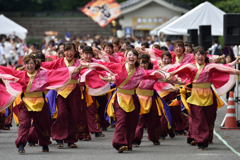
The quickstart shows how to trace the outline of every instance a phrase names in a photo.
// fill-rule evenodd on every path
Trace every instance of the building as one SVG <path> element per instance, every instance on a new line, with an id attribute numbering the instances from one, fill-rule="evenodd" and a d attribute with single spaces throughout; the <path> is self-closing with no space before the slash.
<path id="1" fill-rule="evenodd" d="M 153 29 L 162 24 L 170 19 L 175 16 L 180 16 L 189 11 L 191 8 L 190 6 L 179 2 L 175 0 L 129 0 L 121 3 L 121 15 L 116 20 L 119 24 L 121 27 L 122 35 L 125 35 L 126 37 L 130 36 L 145 37 L 149 35 L 149 31 Z"/>

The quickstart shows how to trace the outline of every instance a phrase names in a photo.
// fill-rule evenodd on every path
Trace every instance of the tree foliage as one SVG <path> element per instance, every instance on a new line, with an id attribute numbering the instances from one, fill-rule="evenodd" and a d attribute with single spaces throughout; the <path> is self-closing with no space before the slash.
<path id="1" fill-rule="evenodd" d="M 215 4 L 215 5 L 222 10 L 227 13 L 240 13 L 240 1 L 238 0 L 226 0 L 218 2 Z"/>
<path id="2" fill-rule="evenodd" d="M 0 0 L 0 11 L 20 12 L 23 11 L 74 11 L 78 9 L 76 8 L 82 7 L 86 4 L 92 0 Z M 127 0 L 117 0 L 117 2 L 121 3 L 122 2 Z"/>
<path id="3" fill-rule="evenodd" d="M 92 0 L 0 0 L 0 11 L 4 12 L 8 11 L 9 12 L 13 12 L 32 11 L 30 12 L 39 11 L 76 11 L 78 7 L 82 7 L 86 4 Z M 215 5 L 227 13 L 240 13 L 240 5 L 239 0 L 207 0 L 211 3 Z M 183 2 L 189 4 L 194 8 L 195 7 L 201 3 L 205 1 L 202 0 L 179 0 L 177 1 Z M 126 1 L 127 0 L 115 0 L 119 3 Z"/>

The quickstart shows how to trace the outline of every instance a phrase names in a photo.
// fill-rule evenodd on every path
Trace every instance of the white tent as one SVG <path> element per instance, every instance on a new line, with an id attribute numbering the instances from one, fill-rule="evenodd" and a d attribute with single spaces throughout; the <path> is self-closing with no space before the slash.
<path id="1" fill-rule="evenodd" d="M 150 31 L 150 35 L 158 35 L 158 31 L 167 25 L 171 23 L 177 19 L 178 17 L 179 19 L 179 16 L 175 16 L 173 17 L 164 23 L 154 29 Z"/>
<path id="2" fill-rule="evenodd" d="M 25 39 L 26 38 L 26 34 L 28 33 L 27 29 L 26 29 L 13 21 L 1 14 L 0 17 L 0 34 L 12 35 L 15 31 L 15 35 L 22 39 Z"/>
<path id="3" fill-rule="evenodd" d="M 187 35 L 187 30 L 190 29 L 199 29 L 200 24 L 201 25 L 211 25 L 212 35 L 215 36 L 219 36 L 223 35 L 223 15 L 226 13 L 224 12 L 208 2 L 204 2 L 199 5 L 182 16 L 173 22 L 158 31 L 158 36 L 162 31 L 162 33 L 170 35 Z"/>

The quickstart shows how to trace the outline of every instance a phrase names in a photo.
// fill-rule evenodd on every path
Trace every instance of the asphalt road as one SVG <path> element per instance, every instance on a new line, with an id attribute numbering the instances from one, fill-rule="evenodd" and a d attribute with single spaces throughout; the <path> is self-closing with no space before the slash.
<path id="1" fill-rule="evenodd" d="M 133 151 L 126 151 L 123 153 L 118 153 L 112 146 L 112 141 L 114 129 L 108 127 L 108 131 L 102 132 L 107 136 L 103 138 L 96 138 L 92 135 L 92 141 L 81 141 L 77 142 L 78 148 L 71 149 L 67 148 L 67 144 L 66 143 L 63 149 L 56 149 L 57 144 L 53 141 L 52 145 L 49 146 L 50 152 L 48 153 L 41 153 L 42 148 L 37 145 L 34 147 L 25 147 L 26 152 L 24 155 L 20 155 L 17 151 L 17 149 L 14 142 L 17 137 L 17 127 L 13 126 L 9 131 L 0 130 L 0 160 L 43 160 L 41 159 L 50 160 L 70 160 L 74 159 L 95 160 L 119 160 L 123 159 L 140 160 L 142 159 L 147 160 L 154 159 L 154 160 L 158 159 L 183 160 L 203 160 L 239 160 L 240 158 L 237 154 L 232 152 L 222 141 L 220 141 L 216 135 L 214 135 L 213 144 L 209 145 L 208 149 L 205 151 L 199 151 L 196 146 L 191 146 L 186 143 L 186 136 L 178 136 L 172 139 L 167 136 L 167 140 L 161 141 L 161 146 L 154 146 L 149 140 L 148 142 L 146 130 L 145 129 L 144 134 L 143 141 L 139 148 L 133 148 Z M 215 130 L 223 139 L 227 141 L 229 145 L 233 147 L 237 152 L 240 152 L 240 130 L 238 131 L 220 130 L 219 127 L 225 115 L 226 111 L 226 105 L 218 110 L 218 114 L 217 119 L 215 123 Z"/>

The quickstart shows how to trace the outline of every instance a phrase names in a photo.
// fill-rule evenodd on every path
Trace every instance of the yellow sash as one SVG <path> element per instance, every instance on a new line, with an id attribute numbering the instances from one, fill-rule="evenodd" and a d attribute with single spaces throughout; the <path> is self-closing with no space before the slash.
<path id="1" fill-rule="evenodd" d="M 28 85 L 25 92 L 24 93 L 24 97 L 22 98 L 22 102 L 23 100 L 25 107 L 29 110 L 27 111 L 31 111 L 40 112 L 41 111 L 44 105 L 44 99 L 42 95 L 43 94 L 42 91 L 37 92 L 33 92 L 29 93 L 32 83 L 34 78 L 37 73 L 36 69 L 32 74 L 28 73 L 27 74 L 30 78 L 29 83 L 28 81 Z"/>
<path id="2" fill-rule="evenodd" d="M 134 90 L 128 90 L 122 89 L 124 85 L 128 82 L 135 72 L 136 70 L 135 66 L 134 69 L 130 72 L 128 68 L 128 64 L 126 64 L 126 68 L 128 73 L 128 77 L 119 85 L 117 92 L 117 99 L 120 106 L 125 112 L 132 112 L 135 108 L 134 103 L 132 97 L 133 93 L 134 95 Z"/>

